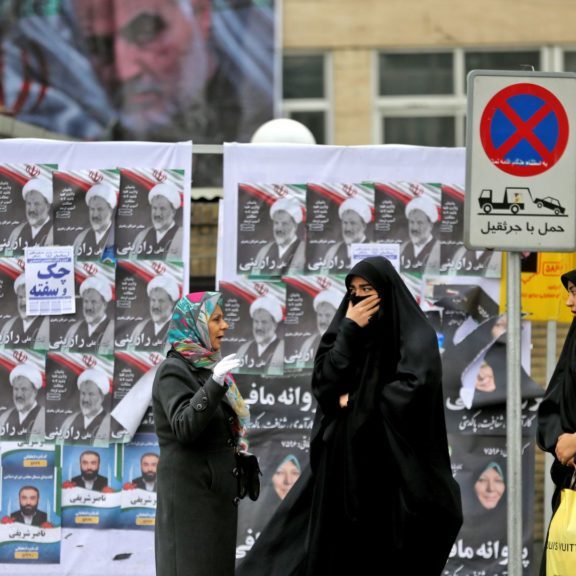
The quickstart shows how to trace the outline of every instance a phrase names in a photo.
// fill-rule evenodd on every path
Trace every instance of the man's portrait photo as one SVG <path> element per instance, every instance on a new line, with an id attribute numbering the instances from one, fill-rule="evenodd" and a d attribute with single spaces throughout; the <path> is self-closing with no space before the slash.
<path id="1" fill-rule="evenodd" d="M 156 481 L 159 458 L 158 454 L 150 452 L 141 455 L 140 461 L 141 475 L 133 479 L 131 483 L 135 485 L 137 488 L 151 492 L 156 492 Z"/>
<path id="2" fill-rule="evenodd" d="M 343 298 L 343 294 L 333 289 L 328 288 L 319 292 L 314 298 L 313 303 L 313 307 L 316 314 L 315 321 L 316 332 L 305 339 L 299 351 L 296 367 L 301 369 L 313 367 L 316 353 L 322 336 L 329 326 Z"/>
<path id="3" fill-rule="evenodd" d="M 438 208 L 429 197 L 422 195 L 414 198 L 407 203 L 405 213 L 408 223 L 408 234 L 409 240 L 401 245 L 400 262 L 402 271 L 419 272 L 434 272 L 439 270 L 440 264 L 440 241 L 435 237 L 434 226 L 439 219 Z"/>
<path id="4" fill-rule="evenodd" d="M 115 140 L 175 141 L 192 139 L 203 142 L 246 141 L 258 126 L 273 117 L 272 80 L 273 61 L 272 46 L 274 23 L 272 10 L 265 6 L 242 3 L 238 9 L 235 2 L 207 0 L 123 0 L 119 3 L 108 0 L 72 0 L 75 18 L 93 68 L 104 88 L 117 117 L 111 130 Z M 242 39 L 243 34 L 250 35 L 249 44 Z"/>
<path id="5" fill-rule="evenodd" d="M 108 308 L 113 296 L 110 282 L 102 275 L 96 274 L 85 279 L 79 287 L 79 292 L 82 302 L 81 306 L 83 319 L 74 323 L 66 333 L 64 346 L 71 350 L 80 350 L 103 354 L 112 353 L 114 345 L 114 321 L 113 312 Z"/>
<path id="6" fill-rule="evenodd" d="M 25 204 L 26 221 L 15 228 L 8 239 L 8 248 L 15 254 L 23 254 L 25 247 L 53 245 L 53 228 L 52 213 L 53 193 L 51 180 L 44 178 L 32 178 L 22 187 L 22 194 Z"/>
<path id="7" fill-rule="evenodd" d="M 110 396 L 111 385 L 109 377 L 101 368 L 90 368 L 83 371 L 77 378 L 78 398 L 79 410 L 67 417 L 62 426 L 59 439 L 66 441 L 72 441 L 89 443 L 100 442 L 108 442 L 110 435 L 111 418 L 108 407 Z"/>
<path id="8" fill-rule="evenodd" d="M 117 194 L 113 187 L 106 183 L 101 182 L 90 187 L 85 196 L 85 201 L 88 208 L 88 212 L 90 227 L 79 234 L 74 241 L 74 252 L 76 257 L 82 259 L 100 259 L 109 240 L 110 233 L 113 231 L 113 223 L 114 213 L 117 203 Z"/>
<path id="9" fill-rule="evenodd" d="M 371 207 L 366 200 L 359 196 L 354 196 L 341 203 L 338 209 L 338 215 L 340 219 L 341 227 L 341 240 L 332 245 L 327 251 L 323 267 L 327 270 L 344 272 L 349 270 L 351 266 L 351 244 L 356 243 L 364 243 L 369 242 L 367 227 L 373 219 Z"/>
<path id="10" fill-rule="evenodd" d="M 12 391 L 13 407 L 7 409 L 0 417 L 0 436 L 7 438 L 21 439 L 30 437 L 44 439 L 45 433 L 45 409 L 39 397 L 39 392 L 43 387 L 43 376 L 39 368 L 30 362 L 16 365 L 10 372 L 9 381 Z"/>
<path id="11" fill-rule="evenodd" d="M 47 513 L 38 509 L 40 498 L 40 492 L 38 488 L 31 485 L 26 485 L 21 487 L 18 494 L 19 498 L 19 510 L 11 514 L 11 518 L 16 522 L 37 527 L 40 527 L 47 522 Z"/>
<path id="12" fill-rule="evenodd" d="M 252 330 L 253 338 L 241 345 L 237 353 L 242 362 L 241 371 L 257 371 L 263 374 L 282 374 L 284 361 L 284 339 L 277 334 L 278 328 L 283 316 L 282 306 L 278 300 L 270 296 L 263 296 L 254 300 L 250 305 L 249 312 L 252 319 Z"/>
<path id="13" fill-rule="evenodd" d="M 297 199 L 292 197 L 285 197 L 277 200 L 271 205 L 269 213 L 272 225 L 272 230 L 274 241 L 266 244 L 257 254 L 252 272 L 253 275 L 280 276 L 288 274 L 294 274 L 303 273 L 305 266 L 305 245 L 299 234 L 299 227 L 303 220 L 303 207 Z"/>
<path id="14" fill-rule="evenodd" d="M 14 281 L 13 288 L 16 298 L 16 314 L 11 318 L 6 321 L 0 330 L 0 345 L 11 348 L 18 347 L 24 347 L 34 349 L 48 349 L 49 345 L 50 330 L 49 317 L 38 315 L 29 317 L 26 313 L 26 295 L 25 274 L 21 273 Z"/>
<path id="15" fill-rule="evenodd" d="M 103 489 L 108 486 L 108 478 L 99 474 L 101 458 L 97 451 L 87 450 L 81 453 L 79 461 L 80 470 L 80 474 L 71 478 L 71 481 L 75 486 L 98 492 L 102 492 Z"/>
<path id="16" fill-rule="evenodd" d="M 167 273 L 153 277 L 148 283 L 146 289 L 149 300 L 149 317 L 137 324 L 134 328 L 130 337 L 130 346 L 139 349 L 147 349 L 162 350 L 175 303 L 180 297 L 180 288 L 176 279 Z"/>
<path id="17" fill-rule="evenodd" d="M 180 208 L 181 204 L 180 194 L 176 187 L 169 183 L 160 183 L 152 187 L 148 193 L 148 200 L 150 207 L 150 215 L 151 225 L 140 232 L 136 237 L 133 244 L 132 251 L 138 258 L 158 259 L 160 260 L 181 259 L 182 255 L 183 233 L 181 221 L 182 217 Z"/>

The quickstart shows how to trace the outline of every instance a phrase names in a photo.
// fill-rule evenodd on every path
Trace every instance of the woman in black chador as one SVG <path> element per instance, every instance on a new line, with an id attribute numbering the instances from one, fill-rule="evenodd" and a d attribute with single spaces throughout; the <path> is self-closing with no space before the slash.
<path id="1" fill-rule="evenodd" d="M 538 409 L 538 428 L 537 441 L 541 449 L 555 456 L 550 473 L 555 486 L 552 503 L 554 513 L 560 504 L 560 495 L 563 488 L 569 487 L 576 465 L 574 456 L 576 455 L 576 269 L 561 275 L 562 283 L 568 292 L 568 298 L 566 303 L 575 317 L 572 322 L 556 367 L 550 381 L 544 398 Z M 545 545 L 543 560 L 541 564 L 541 574 L 546 574 L 546 568 Z"/>
<path id="2" fill-rule="evenodd" d="M 433 576 L 440 574 L 462 522 L 459 488 L 451 473 L 443 409 L 440 357 L 435 333 L 390 262 L 383 257 L 372 257 L 357 263 L 345 279 L 348 291 L 322 340 L 316 356 L 312 384 L 318 406 L 312 433 L 310 470 L 306 470 L 284 500 L 237 573 L 243 575 L 279 575 L 363 574 L 380 573 Z"/>

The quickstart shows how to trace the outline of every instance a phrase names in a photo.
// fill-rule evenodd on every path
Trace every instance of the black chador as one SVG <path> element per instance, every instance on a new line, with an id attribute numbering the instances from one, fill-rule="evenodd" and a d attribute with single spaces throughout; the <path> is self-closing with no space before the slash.
<path id="1" fill-rule="evenodd" d="M 312 387 L 318 406 L 312 431 L 310 466 L 288 494 L 238 570 L 237 575 L 281 576 L 331 574 L 370 574 L 386 571 L 377 566 L 397 566 L 397 572 L 407 575 L 440 576 L 462 522 L 460 490 L 452 476 L 444 417 L 441 365 L 436 334 L 390 262 L 381 256 L 365 259 L 353 267 L 346 279 L 348 288 L 354 277 L 361 277 L 377 290 L 381 300 L 378 312 L 364 328 L 346 316 L 350 301 L 348 295 L 344 298 L 329 328 L 323 336 L 315 358 Z M 338 398 L 345 394 L 350 395 L 348 405 L 341 409 Z"/>

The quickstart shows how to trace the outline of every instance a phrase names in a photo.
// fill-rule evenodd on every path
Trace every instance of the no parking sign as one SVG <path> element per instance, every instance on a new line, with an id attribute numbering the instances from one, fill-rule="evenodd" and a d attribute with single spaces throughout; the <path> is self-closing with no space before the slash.
<path id="1" fill-rule="evenodd" d="M 490 248 L 513 251 L 567 251 L 576 249 L 576 73 L 557 73 L 473 71 L 468 75 L 468 117 L 465 224 L 465 244 L 472 249 Z"/>

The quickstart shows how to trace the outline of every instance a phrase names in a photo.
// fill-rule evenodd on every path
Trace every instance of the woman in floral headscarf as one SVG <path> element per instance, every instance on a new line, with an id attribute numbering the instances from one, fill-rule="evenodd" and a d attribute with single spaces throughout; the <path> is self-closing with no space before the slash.
<path id="1" fill-rule="evenodd" d="M 242 441 L 249 417 L 248 410 L 229 372 L 240 365 L 234 354 L 221 359 L 220 342 L 228 326 L 223 316 L 220 293 L 215 292 L 191 293 L 176 303 L 167 337 L 170 348 L 166 359 L 158 368 L 153 389 L 153 404 L 156 428 L 160 446 L 160 460 L 158 470 L 156 526 L 156 574 L 164 576 L 178 576 L 193 574 L 197 576 L 230 576 L 234 571 L 237 522 L 235 463 L 235 452 Z"/>

